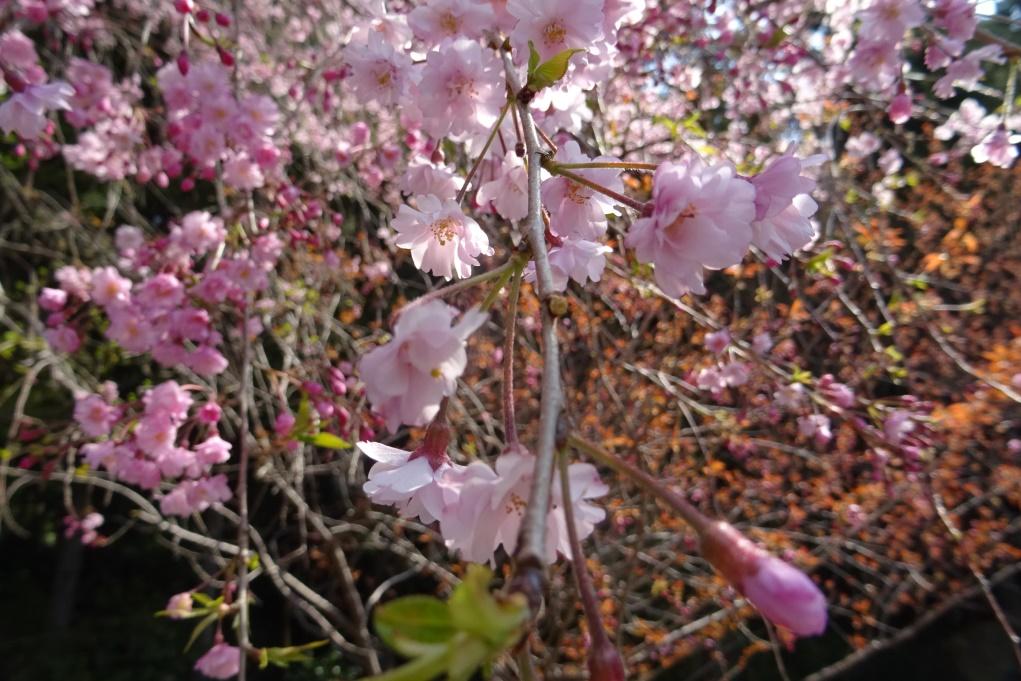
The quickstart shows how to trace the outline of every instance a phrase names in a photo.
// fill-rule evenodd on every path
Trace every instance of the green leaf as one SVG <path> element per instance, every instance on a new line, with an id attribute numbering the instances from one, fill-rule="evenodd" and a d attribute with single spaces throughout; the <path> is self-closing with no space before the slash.
<path id="1" fill-rule="evenodd" d="M 307 432 L 311 423 L 311 407 L 308 395 L 302 395 L 299 405 L 295 421 L 291 432 L 301 434 Z"/>
<path id="2" fill-rule="evenodd" d="M 336 450 L 346 450 L 352 447 L 351 443 L 335 435 L 328 433 L 318 433 L 309 435 L 298 435 L 297 439 L 303 442 L 322 448 Z"/>
<path id="3" fill-rule="evenodd" d="M 555 55 L 535 68 L 529 75 L 526 88 L 533 92 L 537 92 L 556 83 L 563 78 L 566 73 L 572 56 L 579 52 L 586 52 L 582 49 L 567 49 Z"/>
<path id="4" fill-rule="evenodd" d="M 533 74 L 537 66 L 539 65 L 541 57 L 535 48 L 534 43 L 530 40 L 528 41 L 529 51 L 528 69 L 527 72 L 529 77 Z"/>
<path id="5" fill-rule="evenodd" d="M 218 619 L 220 613 L 216 612 L 212 612 L 199 622 L 195 627 L 184 649 L 185 653 L 194 644 L 201 632 Z"/>
<path id="6" fill-rule="evenodd" d="M 447 667 L 449 659 L 455 656 L 456 651 L 453 645 L 439 646 L 427 653 L 399 667 L 384 673 L 366 679 L 363 681 L 428 681 L 442 674 Z"/>
<path id="7" fill-rule="evenodd" d="M 396 599 L 377 608 L 374 614 L 374 624 L 379 637 L 395 650 L 408 657 L 416 657 L 425 654 L 437 646 L 446 643 L 457 633 L 447 603 L 434 597 L 421 595 L 413 595 Z"/>
<path id="8" fill-rule="evenodd" d="M 471 678 L 477 669 L 486 664 L 493 654 L 482 640 L 461 633 L 458 638 L 464 641 L 459 641 L 454 649 L 457 654 L 451 655 L 446 669 L 448 681 L 466 681 Z"/>
<path id="9" fill-rule="evenodd" d="M 528 609 L 523 596 L 519 594 L 498 600 L 488 589 L 493 575 L 489 569 L 481 565 L 470 564 L 464 579 L 455 589 L 449 601 L 449 610 L 454 623 L 458 630 L 474 634 L 489 643 L 498 652 L 513 645 L 520 638 L 522 626 L 528 617 Z"/>
<path id="10" fill-rule="evenodd" d="M 270 663 L 278 667 L 285 668 L 293 663 L 305 662 L 312 659 L 306 652 L 321 647 L 327 644 L 328 640 L 320 640 L 298 646 L 278 647 L 273 647 L 260 649 L 259 669 L 265 669 Z"/>

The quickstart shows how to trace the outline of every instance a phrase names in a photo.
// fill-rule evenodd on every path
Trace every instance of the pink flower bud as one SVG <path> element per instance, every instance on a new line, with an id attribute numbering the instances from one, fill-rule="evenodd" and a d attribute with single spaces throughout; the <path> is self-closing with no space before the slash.
<path id="1" fill-rule="evenodd" d="M 193 7 L 191 0 L 175 0 L 174 4 L 175 10 L 181 14 L 188 14 L 192 11 Z"/>
<path id="2" fill-rule="evenodd" d="M 178 55 L 176 61 L 178 69 L 182 76 L 187 76 L 190 69 L 190 64 L 189 59 L 187 53 L 183 52 Z"/>
<path id="3" fill-rule="evenodd" d="M 207 425 L 216 425 L 220 419 L 222 414 L 222 410 L 216 402 L 207 402 L 198 410 L 197 415 L 199 421 Z"/>
<path id="4" fill-rule="evenodd" d="M 223 13 L 216 13 L 215 20 L 218 25 L 222 27 L 228 27 L 231 23 L 231 19 Z"/>
<path id="5" fill-rule="evenodd" d="M 892 99 L 888 110 L 888 114 L 891 121 L 896 124 L 900 124 L 906 122 L 911 117 L 912 109 L 911 94 L 905 91 L 898 94 Z"/>
<path id="6" fill-rule="evenodd" d="M 235 63 L 235 59 L 231 53 L 223 48 L 218 46 L 217 51 L 219 58 L 222 64 L 227 67 L 233 67 Z"/>
<path id="7" fill-rule="evenodd" d="M 279 436 L 284 436 L 289 435 L 296 421 L 295 417 L 289 412 L 285 411 L 280 413 L 279 413 L 275 420 L 274 427 L 274 432 Z"/>
<path id="8" fill-rule="evenodd" d="M 209 21 L 211 15 L 208 10 L 200 9 L 195 15 L 196 20 L 201 23 L 205 23 Z"/>
<path id="9" fill-rule="evenodd" d="M 827 621 L 827 608 L 824 596 L 812 580 L 803 572 L 769 553 L 745 537 L 730 524 L 721 521 L 708 524 L 702 531 L 701 548 L 704 557 L 743 595 L 768 619 L 800 636 L 819 635 L 825 630 Z"/>

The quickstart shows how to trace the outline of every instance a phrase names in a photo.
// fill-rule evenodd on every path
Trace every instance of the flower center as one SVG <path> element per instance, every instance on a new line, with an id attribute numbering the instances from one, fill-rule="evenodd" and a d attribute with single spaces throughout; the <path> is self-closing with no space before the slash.
<path id="1" fill-rule="evenodd" d="M 545 26 L 543 30 L 543 38 L 545 45 L 550 47 L 562 44 L 564 42 L 567 32 L 560 20 L 555 20 Z"/>
<path id="2" fill-rule="evenodd" d="M 431 228 L 434 236 L 442 247 L 457 236 L 458 223 L 453 218 L 445 217 L 432 224 Z"/>
<path id="3" fill-rule="evenodd" d="M 579 184 L 571 180 L 567 180 L 566 196 L 571 201 L 579 205 L 583 205 L 587 203 L 589 196 L 586 188 Z"/>
<path id="4" fill-rule="evenodd" d="M 457 96 L 472 95 L 476 93 L 474 86 L 474 80 L 464 74 L 459 74 L 451 78 L 448 82 L 448 89 L 451 97 Z"/>
<path id="5" fill-rule="evenodd" d="M 387 69 L 377 73 L 376 78 L 377 84 L 382 87 L 387 87 L 391 85 L 392 81 L 392 74 L 389 68 L 385 68 Z"/>
<path id="6" fill-rule="evenodd" d="M 458 33 L 460 25 L 459 19 L 451 12 L 447 11 L 439 18 L 439 24 L 442 29 L 449 34 L 454 34 Z"/>
<path id="7" fill-rule="evenodd" d="M 689 203 L 665 229 L 665 231 L 676 231 L 680 229 L 685 221 L 696 216 L 697 212 L 695 206 Z"/>
<path id="8" fill-rule="evenodd" d="M 523 514 L 524 510 L 528 503 L 520 496 L 517 493 L 513 492 L 509 496 L 505 509 L 505 512 L 509 514 L 516 513 L 520 515 Z"/>

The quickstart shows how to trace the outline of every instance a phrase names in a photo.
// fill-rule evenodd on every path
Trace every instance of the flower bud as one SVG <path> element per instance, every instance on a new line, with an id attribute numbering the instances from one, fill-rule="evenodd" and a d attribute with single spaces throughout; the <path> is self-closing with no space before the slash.
<path id="1" fill-rule="evenodd" d="M 624 681 L 625 677 L 624 665 L 620 655 L 614 646 L 607 641 L 599 645 L 593 645 L 590 649 L 587 661 L 590 681 Z"/>
<path id="2" fill-rule="evenodd" d="M 190 65 L 187 53 L 183 52 L 178 55 L 176 62 L 179 71 L 182 76 L 187 76 L 190 68 Z"/>
<path id="3" fill-rule="evenodd" d="M 216 13 L 215 20 L 218 25 L 222 27 L 228 27 L 231 23 L 231 19 L 226 15 L 222 13 Z"/>
<path id="4" fill-rule="evenodd" d="M 702 531 L 701 542 L 702 554 L 719 572 L 769 620 L 788 629 L 799 636 L 819 635 L 825 630 L 827 619 L 826 601 L 820 590 L 808 576 L 793 566 L 772 555 L 745 537 L 730 524 L 721 521 L 711 523 Z"/>
<path id="5" fill-rule="evenodd" d="M 222 64 L 226 67 L 233 67 L 235 63 L 235 59 L 231 53 L 223 48 L 218 46 L 217 51 L 219 58 Z"/>

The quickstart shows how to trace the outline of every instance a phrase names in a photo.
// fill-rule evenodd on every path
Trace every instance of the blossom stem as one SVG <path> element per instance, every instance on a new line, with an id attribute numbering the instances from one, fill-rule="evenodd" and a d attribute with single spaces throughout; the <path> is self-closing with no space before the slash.
<path id="1" fill-rule="evenodd" d="M 511 279 L 520 271 L 522 264 L 519 260 L 513 257 L 511 261 L 517 266 L 506 269 L 505 270 L 486 296 L 480 306 L 480 310 L 487 311 L 493 304 L 499 294 Z"/>
<path id="2" fill-rule="evenodd" d="M 242 313 L 240 336 L 242 347 L 242 360 L 239 404 L 240 422 L 238 447 L 239 459 L 236 493 L 238 500 L 238 546 L 237 599 L 239 609 L 238 622 L 238 637 L 239 647 L 243 650 L 248 650 L 250 626 L 249 613 L 248 576 L 249 514 L 247 490 L 247 482 L 249 459 L 249 449 L 247 445 L 249 425 L 250 388 L 252 381 L 251 358 L 248 325 L 252 294 L 247 294 Z M 246 657 L 242 655 L 239 662 L 238 678 L 242 681 L 246 678 Z"/>
<path id="3" fill-rule="evenodd" d="M 655 171 L 659 164 L 623 161 L 616 162 L 606 161 L 592 161 L 594 162 L 560 163 L 555 164 L 558 168 L 570 170 L 581 169 L 604 169 L 609 168 L 631 170 L 642 170 Z"/>
<path id="4" fill-rule="evenodd" d="M 540 194 L 541 153 L 536 128 L 526 104 L 516 99 L 527 157 L 527 182 L 528 212 L 526 220 L 535 265 L 537 290 L 541 305 L 541 325 L 543 368 L 541 384 L 540 415 L 534 474 L 515 555 L 515 586 L 524 592 L 535 615 L 541 600 L 541 585 L 544 578 L 544 561 L 546 537 L 554 464 L 556 427 L 563 400 L 560 382 L 559 351 L 555 318 L 548 307 L 549 298 L 554 291 L 552 273 L 546 245 Z M 502 55 L 506 77 L 512 92 L 520 92 L 521 86 L 509 52 L 505 50 Z"/>
<path id="5" fill-rule="evenodd" d="M 644 212 L 646 208 L 646 204 L 629 197 L 590 180 L 578 174 L 566 169 L 560 164 L 552 162 L 547 162 L 544 166 L 550 173 L 564 177 L 578 184 L 583 185 L 601 193 L 613 199 L 621 204 L 632 208 L 640 213 Z"/>
<path id="6" fill-rule="evenodd" d="M 616 652 L 613 648 L 603 624 L 592 578 L 585 564 L 585 560 L 576 526 L 569 479 L 570 476 L 566 453 L 560 451 L 558 462 L 563 503 L 563 510 L 571 553 L 570 559 L 573 575 L 587 622 L 590 641 L 589 659 L 602 659 L 607 656 L 607 652 Z"/>
<path id="7" fill-rule="evenodd" d="M 506 275 L 515 268 L 521 266 L 519 258 L 515 256 L 500 266 L 491 270 L 428 292 L 412 300 L 393 315 L 392 321 L 398 316 L 409 310 L 432 300 L 441 298 Z"/>
<path id="8" fill-rule="evenodd" d="M 509 100 L 502 108 L 498 117 L 491 130 L 483 148 L 475 160 L 466 177 L 456 197 L 458 204 L 462 203 L 468 189 L 471 180 L 485 158 L 495 138 L 500 129 L 502 122 L 510 106 Z"/>
<path id="9" fill-rule="evenodd" d="M 514 353 L 516 326 L 521 277 L 519 269 L 512 278 L 510 287 L 505 324 L 505 335 L 503 351 L 503 391 L 502 400 L 505 438 L 508 445 L 518 445 L 514 398 Z"/>
<path id="10" fill-rule="evenodd" d="M 654 477 L 597 446 L 571 433 L 567 440 L 567 444 L 585 453 L 594 459 L 637 483 L 651 493 L 658 499 L 675 511 L 694 529 L 701 534 L 708 527 L 710 520 L 677 493 L 669 489 Z"/>

